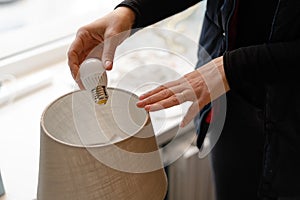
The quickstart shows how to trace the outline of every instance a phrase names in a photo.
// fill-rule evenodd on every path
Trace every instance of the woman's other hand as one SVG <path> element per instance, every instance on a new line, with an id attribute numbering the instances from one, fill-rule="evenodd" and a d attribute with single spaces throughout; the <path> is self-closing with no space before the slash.
<path id="1" fill-rule="evenodd" d="M 223 65 L 223 56 L 215 59 L 194 71 L 185 75 L 179 79 L 174 81 L 169 82 L 154 89 L 144 94 L 139 97 L 140 101 L 136 103 L 139 108 L 144 108 L 148 111 L 155 111 L 181 104 L 187 101 L 191 101 L 192 103 L 180 126 L 182 127 L 188 124 L 197 114 L 202 108 L 210 102 L 216 99 L 227 92 L 229 90 L 229 86 L 225 76 Z"/>

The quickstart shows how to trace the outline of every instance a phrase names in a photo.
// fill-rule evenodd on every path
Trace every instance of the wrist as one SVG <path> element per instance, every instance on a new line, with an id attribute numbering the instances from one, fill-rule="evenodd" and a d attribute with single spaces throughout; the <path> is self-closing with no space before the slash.
<path id="1" fill-rule="evenodd" d="M 113 11 L 124 20 L 125 20 L 126 23 L 132 28 L 133 25 L 135 21 L 136 16 L 134 11 L 133 10 L 129 8 L 124 6 L 119 6 L 121 7 L 118 7 Z"/>
<path id="2" fill-rule="evenodd" d="M 218 98 L 222 95 L 226 93 L 230 89 L 225 74 L 223 62 L 223 56 L 216 58 L 199 68 L 197 70 L 203 78 L 204 81 L 210 93 L 211 102 L 212 101 Z"/>
<path id="3" fill-rule="evenodd" d="M 230 90 L 230 89 L 226 76 L 224 68 L 223 56 L 221 56 L 219 57 L 214 59 L 213 61 L 218 70 L 221 75 L 224 86 L 224 88 L 226 92 Z"/>

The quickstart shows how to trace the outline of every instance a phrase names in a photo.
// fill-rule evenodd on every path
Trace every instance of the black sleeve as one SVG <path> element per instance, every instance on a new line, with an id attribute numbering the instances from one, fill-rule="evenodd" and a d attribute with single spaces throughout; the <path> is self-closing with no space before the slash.
<path id="1" fill-rule="evenodd" d="M 147 26 L 159 21 L 170 16 L 182 11 L 197 3 L 201 1 L 202 0 L 159 0 L 161 1 L 153 0 L 126 0 L 122 2 L 116 7 L 124 6 L 130 8 L 135 12 L 136 16 L 136 20 L 133 28 L 139 28 Z"/>
<path id="2" fill-rule="evenodd" d="M 224 60 L 224 69 L 230 88 L 237 91 L 242 90 L 250 86 L 260 86 L 280 84 L 284 84 L 292 81 L 293 82 L 297 81 L 300 67 L 298 59 L 300 59 L 300 53 L 299 49 L 300 44 L 300 40 L 294 40 L 294 41 L 253 46 L 239 49 L 225 53 L 223 58 Z"/>

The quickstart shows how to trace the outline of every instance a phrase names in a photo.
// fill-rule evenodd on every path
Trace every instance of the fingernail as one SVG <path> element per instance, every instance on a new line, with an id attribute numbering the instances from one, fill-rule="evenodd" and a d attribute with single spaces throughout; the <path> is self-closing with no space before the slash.
<path id="1" fill-rule="evenodd" d="M 105 67 L 106 69 L 110 69 L 112 64 L 112 61 L 107 60 L 106 62 L 105 60 Z"/>
<path id="2" fill-rule="evenodd" d="M 139 107 L 143 106 L 142 105 L 142 102 L 140 101 L 139 101 L 135 104 Z"/>
<path id="3" fill-rule="evenodd" d="M 144 94 L 143 94 L 139 96 L 139 100 L 143 100 L 144 96 Z"/>

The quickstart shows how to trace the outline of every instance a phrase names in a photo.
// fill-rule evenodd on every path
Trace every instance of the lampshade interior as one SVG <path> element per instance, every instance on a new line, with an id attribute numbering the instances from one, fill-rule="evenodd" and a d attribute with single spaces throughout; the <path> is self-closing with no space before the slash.
<path id="1" fill-rule="evenodd" d="M 79 91 L 68 94 L 60 98 L 54 102 L 47 108 L 42 117 L 42 127 L 46 133 L 57 141 L 65 144 L 77 146 L 94 146 L 105 145 L 121 141 L 136 134 L 147 123 L 149 116 L 145 110 L 136 107 L 136 103 L 138 100 L 137 96 L 126 91 L 118 89 L 108 88 L 108 93 L 109 97 L 107 103 L 104 105 L 95 104 L 90 91 Z"/>

